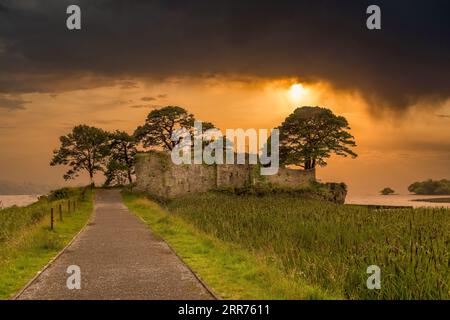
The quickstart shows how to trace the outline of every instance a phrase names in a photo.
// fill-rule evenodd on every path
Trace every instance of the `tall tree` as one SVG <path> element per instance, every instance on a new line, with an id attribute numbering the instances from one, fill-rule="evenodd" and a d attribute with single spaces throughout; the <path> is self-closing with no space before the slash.
<path id="1" fill-rule="evenodd" d="M 326 159 L 330 157 L 332 153 L 342 156 L 346 156 L 357 157 L 357 154 L 350 149 L 356 146 L 354 138 L 348 131 L 350 128 L 347 121 L 344 117 L 335 115 L 331 110 L 319 107 L 302 107 L 296 109 L 293 113 L 288 116 L 279 128 L 280 132 L 280 163 L 287 165 L 297 165 L 301 166 L 305 169 L 314 169 L 317 165 L 324 166 L 327 164 Z"/>
<path id="2" fill-rule="evenodd" d="M 86 170 L 90 178 L 91 184 L 94 183 L 93 178 L 96 172 L 100 171 L 104 171 L 104 166 L 109 152 L 108 141 L 108 133 L 101 129 L 85 125 L 78 125 L 72 129 L 71 133 L 60 137 L 60 148 L 53 151 L 53 157 L 50 163 L 51 166 L 62 165 L 71 167 L 64 175 L 65 180 L 73 179 L 79 175 L 79 171 Z"/>
<path id="3" fill-rule="evenodd" d="M 126 180 L 130 185 L 133 181 L 132 177 L 134 173 L 135 156 L 137 152 L 135 138 L 127 133 L 122 131 L 116 131 L 110 135 L 110 141 L 109 145 L 110 149 L 109 156 L 109 161 L 107 167 L 106 175 L 107 179 L 105 183 L 106 185 L 117 184 L 125 184 Z"/>
<path id="4" fill-rule="evenodd" d="M 172 141 L 172 134 L 178 129 L 184 128 L 191 131 L 194 124 L 194 116 L 181 107 L 175 106 L 168 106 L 163 108 L 151 111 L 148 115 L 144 125 L 137 128 L 134 135 L 138 142 L 141 142 L 144 147 L 155 148 L 160 148 L 171 151 L 180 141 Z"/>

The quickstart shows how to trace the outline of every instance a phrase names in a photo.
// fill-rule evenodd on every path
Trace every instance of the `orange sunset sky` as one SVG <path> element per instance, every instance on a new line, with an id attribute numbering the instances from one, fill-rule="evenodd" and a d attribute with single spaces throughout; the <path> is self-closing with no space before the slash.
<path id="1" fill-rule="evenodd" d="M 100 127 L 106 130 L 124 130 L 132 134 L 137 126 L 143 123 L 148 112 L 153 108 L 168 105 L 180 105 L 191 111 L 200 120 L 212 122 L 222 130 L 229 128 L 272 128 L 280 124 L 286 116 L 298 106 L 309 105 L 325 106 L 348 119 L 358 145 L 356 150 L 359 155 L 357 159 L 332 157 L 327 167 L 318 169 L 318 178 L 324 181 L 343 181 L 348 184 L 351 194 L 375 193 L 385 186 L 390 186 L 402 193 L 407 193 L 406 187 L 414 181 L 429 178 L 448 178 L 450 159 L 450 116 L 450 105 L 449 100 L 437 110 L 424 104 L 412 108 L 407 112 L 382 111 L 378 113 L 370 110 L 362 97 L 356 92 L 333 89 L 331 85 L 324 82 L 305 83 L 293 78 L 279 79 L 202 77 L 198 78 L 184 77 L 157 81 L 121 80 L 114 85 L 88 89 L 69 91 L 58 94 L 45 94 L 35 93 L 22 95 L 26 108 L 15 110 L 0 110 L 0 149 L 5 151 L 0 159 L 0 174 L 3 179 L 19 182 L 23 181 L 54 185 L 63 185 L 62 173 L 65 169 L 48 166 L 53 150 L 58 147 L 58 137 L 69 132 L 73 126 L 82 123 Z M 75 183 L 87 182 L 86 178 L 82 176 Z"/>

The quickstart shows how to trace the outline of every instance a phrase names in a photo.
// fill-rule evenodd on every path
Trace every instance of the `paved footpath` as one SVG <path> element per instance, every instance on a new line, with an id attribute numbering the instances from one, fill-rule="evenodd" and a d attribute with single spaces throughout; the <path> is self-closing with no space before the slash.
<path id="1" fill-rule="evenodd" d="M 166 243 L 154 235 L 147 226 L 124 206 L 119 191 L 115 190 L 100 190 L 96 192 L 94 217 L 90 224 L 82 231 L 71 245 L 19 295 L 17 299 L 215 299 L 186 266 L 170 249 Z M 69 265 L 76 265 L 80 267 L 81 273 L 81 289 L 67 289 L 66 281 L 70 275 L 65 271 Z"/>

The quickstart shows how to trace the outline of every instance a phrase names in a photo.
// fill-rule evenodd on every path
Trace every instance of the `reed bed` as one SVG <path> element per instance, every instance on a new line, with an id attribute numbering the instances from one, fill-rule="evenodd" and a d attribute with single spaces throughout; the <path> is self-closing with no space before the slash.
<path id="1" fill-rule="evenodd" d="M 286 195 L 258 196 L 238 196 L 215 193 L 184 197 L 174 200 L 167 204 L 169 210 L 197 228 L 224 241 L 236 243 L 275 264 L 288 274 L 293 274 L 301 280 L 324 289 L 330 293 L 350 299 L 449 299 L 450 295 L 449 241 L 450 225 L 450 210 L 437 208 L 373 210 L 368 208 L 333 204 L 324 201 L 308 200 Z M 371 264 L 381 267 L 381 290 L 369 290 L 366 285 L 368 276 L 367 269 Z"/>

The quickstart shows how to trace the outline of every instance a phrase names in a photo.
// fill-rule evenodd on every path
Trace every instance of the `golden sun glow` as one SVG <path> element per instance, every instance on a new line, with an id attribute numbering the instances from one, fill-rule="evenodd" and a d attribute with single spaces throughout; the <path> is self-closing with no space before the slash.
<path id="1" fill-rule="evenodd" d="M 301 84 L 299 83 L 298 83 L 291 85 L 291 86 L 289 90 L 289 95 L 290 99 L 294 102 L 298 102 L 306 95 L 308 90 Z"/>

